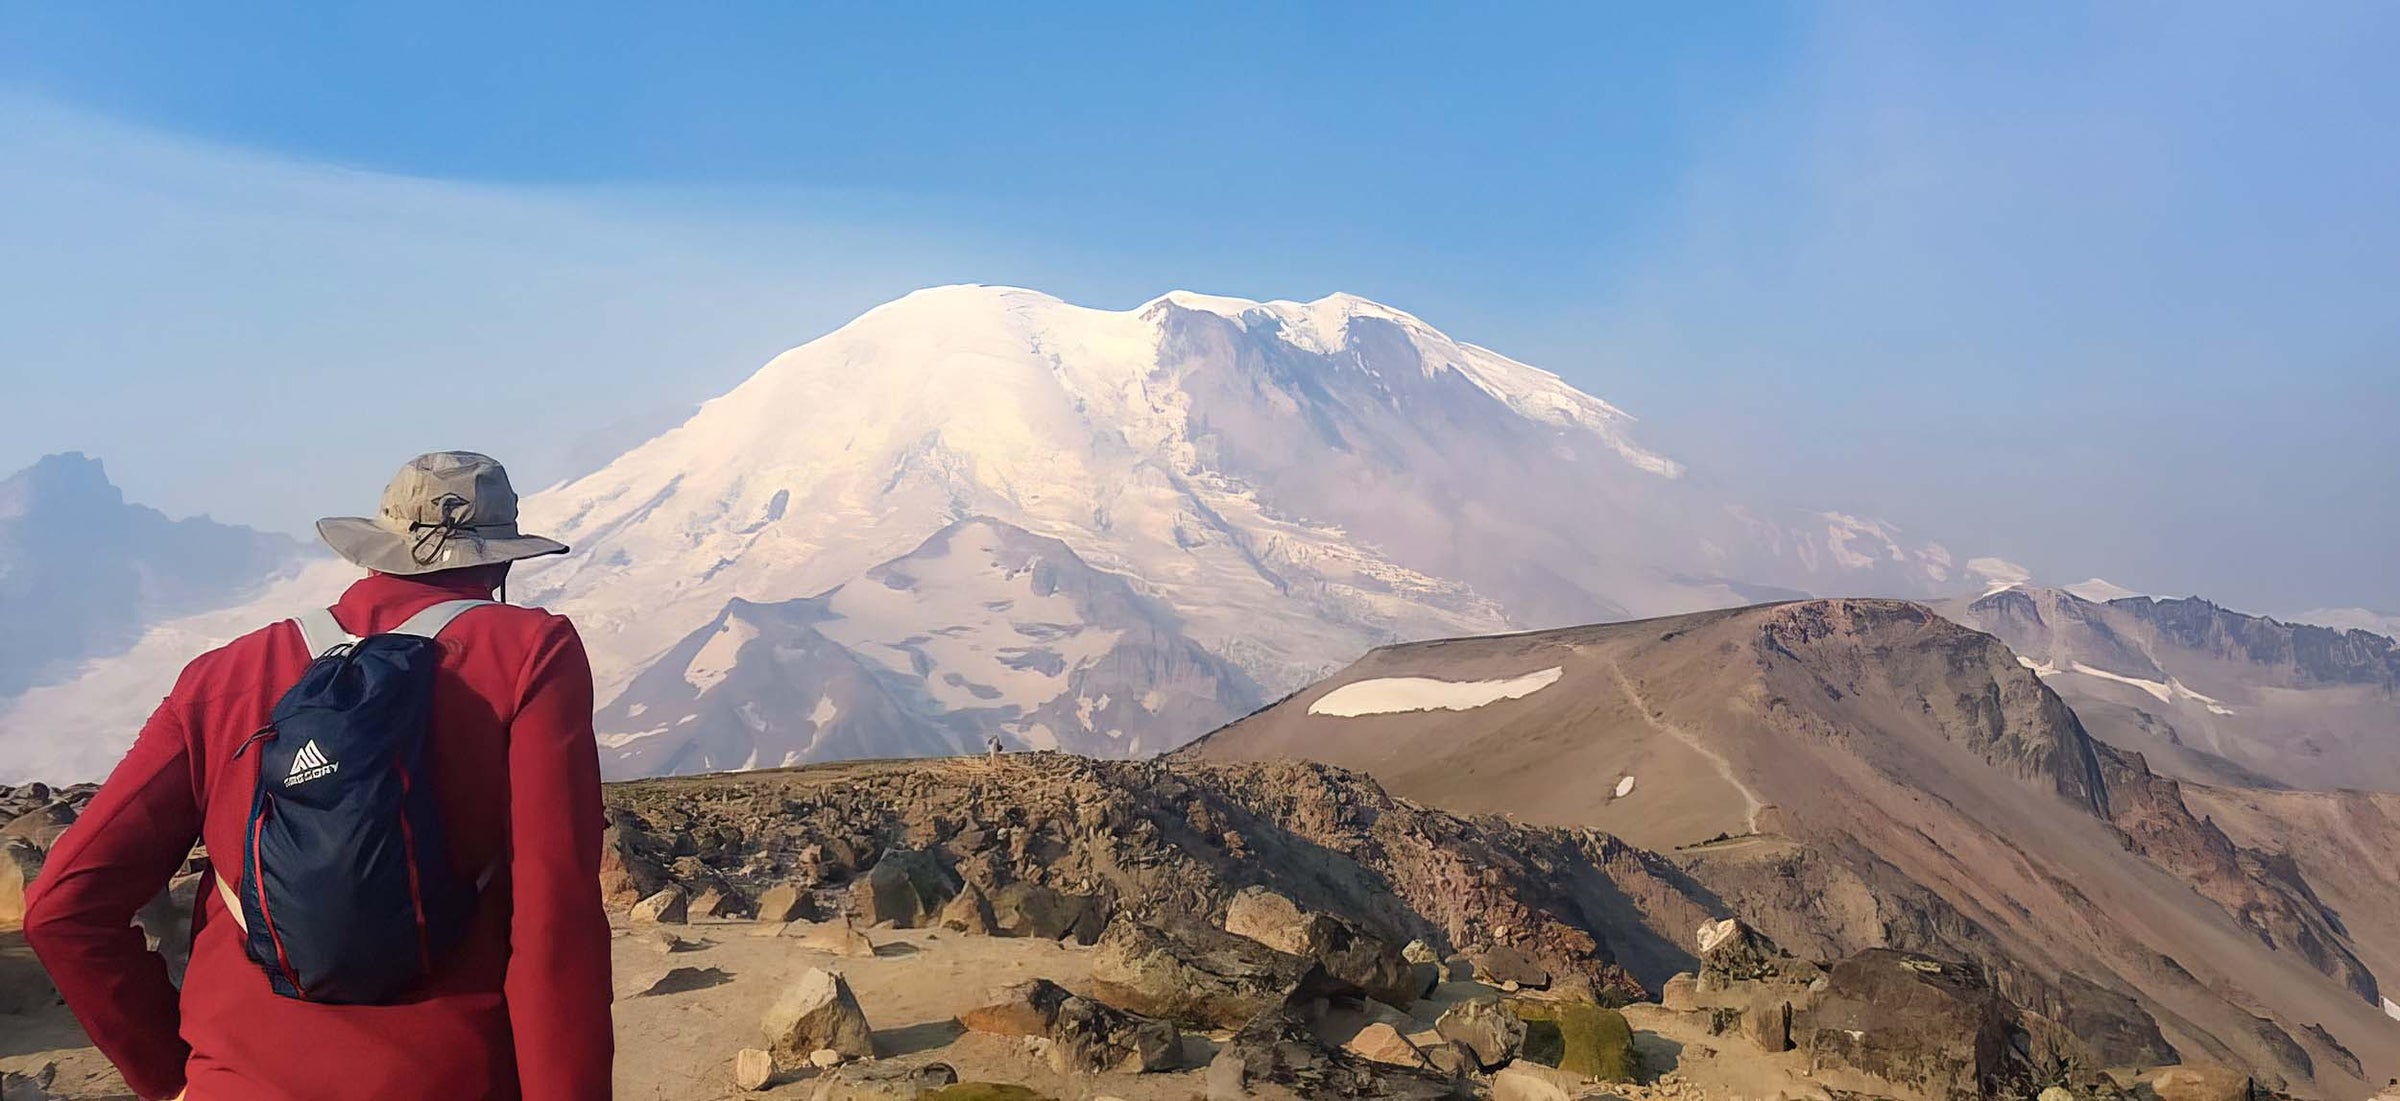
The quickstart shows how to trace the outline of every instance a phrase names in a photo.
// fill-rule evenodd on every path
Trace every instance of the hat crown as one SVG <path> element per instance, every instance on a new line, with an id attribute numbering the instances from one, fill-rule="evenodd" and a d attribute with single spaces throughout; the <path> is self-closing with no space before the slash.
<path id="1" fill-rule="evenodd" d="M 427 527 L 480 528 L 516 523 L 519 503 L 504 467 L 498 461 L 476 452 L 450 451 L 423 454 L 402 467 L 384 490 L 378 518 L 389 529 L 403 533 Z"/>

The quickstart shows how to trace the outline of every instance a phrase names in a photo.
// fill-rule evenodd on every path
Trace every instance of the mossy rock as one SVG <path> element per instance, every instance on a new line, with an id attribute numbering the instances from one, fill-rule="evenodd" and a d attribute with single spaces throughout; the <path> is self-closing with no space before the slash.
<path id="1" fill-rule="evenodd" d="M 1619 1011 L 1587 1003 L 1556 1003 L 1517 999 L 1510 1006 L 1529 1028 L 1519 1057 L 1547 1066 L 1611 1082 L 1634 1082 L 1640 1069 L 1631 1027 Z"/>
<path id="2" fill-rule="evenodd" d="M 1021 1085 L 981 1082 L 966 1082 L 955 1084 L 921 1095 L 922 1101 L 1053 1101 L 1048 1097 Z"/>

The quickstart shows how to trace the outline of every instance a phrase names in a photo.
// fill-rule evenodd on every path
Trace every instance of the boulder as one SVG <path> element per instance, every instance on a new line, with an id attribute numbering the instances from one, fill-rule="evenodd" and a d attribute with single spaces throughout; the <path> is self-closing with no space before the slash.
<path id="1" fill-rule="evenodd" d="M 1223 927 L 1227 932 L 1254 940 L 1276 950 L 1303 957 L 1314 957 L 1319 949 L 1320 928 L 1318 922 L 1325 916 L 1308 914 L 1286 897 L 1264 886 L 1250 886 L 1239 891 L 1229 903 Z"/>
<path id="2" fill-rule="evenodd" d="M 1174 1069 L 1180 1061 L 1181 1035 L 1172 1023 L 1139 1016 L 1086 998 L 1070 996 L 1060 1004 L 1051 1031 L 1048 1059 L 1053 1069 L 1063 1074 L 1094 1073 L 1105 1071 L 1151 1072 Z"/>
<path id="3" fill-rule="evenodd" d="M 1430 986 L 1403 954 L 1351 922 L 1329 914 L 1305 912 L 1285 897 L 1264 887 L 1252 886 L 1239 891 L 1229 905 L 1223 929 L 1278 951 L 1322 962 L 1328 973 L 1367 992 L 1370 997 L 1390 1005 L 1405 1007 L 1425 995 Z"/>
<path id="4" fill-rule="evenodd" d="M 946 903 L 960 891 L 960 879 L 928 851 L 894 848 L 888 850 L 852 887 L 853 909 L 868 926 L 889 922 L 902 929 L 932 926 Z"/>
<path id="5" fill-rule="evenodd" d="M 2010 1009 L 1973 967 L 1893 949 L 1870 949 L 1844 960 L 1831 971 L 1826 986 L 1808 1012 L 1805 1031 L 1812 1065 L 1845 1067 L 1872 1074 L 1919 1094 L 1961 1101 L 2004 1093 L 2020 1085 L 2025 1073 L 2010 1044 Z"/>
<path id="6" fill-rule="evenodd" d="M 1385 1098 L 1429 1100 L 1454 1096 L 1457 1088 L 1450 1079 L 1433 1072 L 1373 1062 L 1343 1050 L 1325 1047 L 1298 1013 L 1279 1006 L 1250 1019 L 1221 1048 L 1205 1073 L 1204 1084 L 1208 1101 L 1239 1101 L 1255 1097 L 1280 1101 L 1315 1101 L 1322 1098 Z"/>
<path id="7" fill-rule="evenodd" d="M 1402 955 L 1405 960 L 1413 964 L 1425 964 L 1440 965 L 1442 957 L 1434 948 L 1420 938 L 1409 942 L 1402 950 Z"/>
<path id="8" fill-rule="evenodd" d="M 1791 1049 L 1790 1032 L 1793 1006 L 1787 1002 L 1774 1002 L 1752 1007 L 1743 1013 L 1742 1034 L 1762 1050 L 1769 1053 L 1780 1053 Z"/>
<path id="9" fill-rule="evenodd" d="M 1491 1101 L 1568 1101 L 1585 1096 L 1588 1081 L 1581 1076 L 1542 1065 L 1517 1062 L 1502 1069 L 1493 1076 L 1491 1084 Z"/>
<path id="10" fill-rule="evenodd" d="M 1472 1049 L 1454 1040 L 1442 1039 L 1421 1049 L 1427 1062 L 1436 1072 L 1453 1077 L 1464 1076 L 1480 1069 L 1478 1058 Z"/>
<path id="11" fill-rule="evenodd" d="M 1393 1024 L 1377 1020 L 1368 1024 L 1343 1044 L 1345 1050 L 1374 1062 L 1403 1067 L 1430 1069 L 1426 1056 Z"/>
<path id="12" fill-rule="evenodd" d="M 1585 1078 L 1614 1082 L 1634 1082 L 1640 1069 L 1631 1026 L 1620 1012 L 1588 1003 L 1517 1000 L 1508 1006 L 1527 1026 L 1518 1061 L 1553 1068 Z"/>
<path id="13" fill-rule="evenodd" d="M 943 907 L 938 919 L 940 927 L 972 935 L 987 936 L 996 933 L 996 925 L 990 901 L 979 888 L 969 883 Z"/>
<path id="14" fill-rule="evenodd" d="M 1322 997 L 1340 993 L 1357 994 L 1356 988 L 1325 976 L 1322 966 L 1196 922 L 1172 920 L 1156 927 L 1129 921 L 1114 922 L 1100 939 L 1091 964 L 1093 993 L 1109 1003 L 1186 1027 L 1205 1029 L 1236 1028 L 1293 997 Z"/>
<path id="15" fill-rule="evenodd" d="M 0 838 L 0 922 L 17 923 L 23 921 L 27 891 L 40 874 L 44 856 L 43 851 L 24 838 Z"/>
<path id="16" fill-rule="evenodd" d="M 1041 1037 L 1047 1040 L 1047 1057 L 1054 1070 L 1064 1074 L 1116 1071 L 1147 1072 L 1172 1069 L 1180 1059 L 1181 1035 L 1171 1023 L 1135 1015 L 1072 993 L 1047 980 L 1037 979 L 996 989 L 987 1004 L 959 1017 L 969 1031 L 1012 1037 Z"/>
<path id="17" fill-rule="evenodd" d="M 747 1092 L 763 1091 L 772 1083 L 775 1071 L 772 1055 L 764 1049 L 745 1048 L 738 1051 L 734 1061 L 733 1075 L 736 1087 Z"/>
<path id="18" fill-rule="evenodd" d="M 994 929 L 999 936 L 1057 940 L 1071 937 L 1083 944 L 1094 944 L 1102 933 L 1105 914 L 1099 900 L 1085 896 L 1069 895 L 1041 885 L 1017 882 L 999 886 L 989 894 Z"/>
<path id="19" fill-rule="evenodd" d="M 796 932 L 805 946 L 839 956 L 854 958 L 869 958 L 875 956 L 875 946 L 866 933 L 858 929 L 849 917 L 845 916 L 839 920 L 816 924 L 794 923 L 786 927 L 787 936 Z"/>
<path id="20" fill-rule="evenodd" d="M 1526 1023 L 1494 996 L 1460 1002 L 1444 1013 L 1436 1022 L 1436 1031 L 1442 1038 L 1463 1044 L 1472 1051 L 1480 1068 L 1488 1070 L 1503 1065 L 1516 1056 L 1527 1034 Z"/>
<path id="21" fill-rule="evenodd" d="M 1699 987 L 1704 990 L 1723 989 L 1730 983 L 1764 981 L 1806 984 L 1823 974 L 1819 967 L 1788 955 L 1763 934 L 1734 917 L 1700 925 L 1696 937 L 1700 958 Z"/>
<path id="22" fill-rule="evenodd" d="M 840 975 L 820 969 L 806 971 L 780 994 L 761 1020 L 767 1048 L 776 1067 L 793 1070 L 809 1064 L 814 1052 L 827 1049 L 845 1058 L 868 1058 L 874 1054 L 870 1027 L 848 985 Z"/>
<path id="23" fill-rule="evenodd" d="M 1531 957 L 1518 949 L 1506 946 L 1486 948 L 1473 956 L 1477 978 L 1481 981 L 1496 985 L 1512 982 L 1525 989 L 1544 989 L 1550 985 L 1550 973 Z"/>
<path id="24" fill-rule="evenodd" d="M 671 885 L 637 902 L 631 909 L 630 918 L 637 922 L 682 924 L 688 921 L 689 903 L 683 887 Z"/>
<path id="25" fill-rule="evenodd" d="M 681 993 L 720 985 L 729 980 L 729 976 L 721 969 L 686 966 L 670 966 L 659 964 L 648 970 L 628 969 L 628 973 L 620 976 L 616 985 L 620 998 L 628 998 Z"/>
<path id="26" fill-rule="evenodd" d="M 62 1101 L 64 1095 L 52 1091 L 57 1072 L 56 1063 L 44 1062 L 33 1073 L 0 1072 L 0 1101 Z"/>
<path id="27" fill-rule="evenodd" d="M 740 917 L 748 910 L 739 895 L 719 887 L 711 886 L 703 889 L 691 899 L 688 908 L 689 916 L 722 919 Z"/>
<path id="28" fill-rule="evenodd" d="M 1690 1012 L 1699 1009 L 1697 997 L 1697 976 L 1687 971 L 1670 977 L 1661 987 L 1660 1003 L 1664 1009 L 1679 1012 Z"/>
<path id="29" fill-rule="evenodd" d="M 2142 1084 L 2157 1101 L 2248 1101 L 2255 1096 L 2253 1079 L 2243 1072 L 2212 1064 L 2187 1064 L 2163 1068 L 2143 1076 Z"/>
<path id="30" fill-rule="evenodd" d="M 611 907 L 629 907 L 665 886 L 667 878 L 662 867 L 655 861 L 642 854 L 633 839 L 639 836 L 638 828 L 626 820 L 611 825 L 603 833 L 599 880 L 604 902 Z"/>
<path id="31" fill-rule="evenodd" d="M 77 818 L 77 812 L 72 806 L 62 801 L 48 804 L 15 817 L 4 826 L 0 826 L 0 838 L 16 838 L 24 840 L 46 852 Z"/>
<path id="32" fill-rule="evenodd" d="M 786 883 L 769 888 L 760 895 L 755 920 L 761 923 L 786 923 L 815 917 L 812 895 L 797 885 Z"/>

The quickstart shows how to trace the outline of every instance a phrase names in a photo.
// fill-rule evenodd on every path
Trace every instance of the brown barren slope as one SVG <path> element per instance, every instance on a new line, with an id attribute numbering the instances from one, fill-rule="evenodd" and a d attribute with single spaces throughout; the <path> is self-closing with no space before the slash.
<path id="1" fill-rule="evenodd" d="M 2400 1072 L 2400 1024 L 2378 1011 L 2379 989 L 2341 923 L 2304 884 L 2189 811 L 2176 784 L 2087 736 L 2073 712 L 1996 640 L 1903 602 L 1833 599 L 1533 634 L 1391 647 L 1183 751 L 1199 759 L 1311 758 L 1371 772 L 1397 793 L 1440 807 L 1510 813 L 1533 824 L 1593 827 L 1676 855 L 1700 882 L 1781 943 L 1827 957 L 1883 944 L 1981 960 L 2012 998 L 2061 1020 L 2113 1063 L 2167 1056 L 2234 1062 L 2303 1093 L 2348 1098 Z M 1390 678 L 1508 682 L 1556 669 L 1554 682 L 1478 706 L 1355 716 L 1311 712 L 1314 704 L 1347 687 L 1338 710 L 1401 699 Z"/>

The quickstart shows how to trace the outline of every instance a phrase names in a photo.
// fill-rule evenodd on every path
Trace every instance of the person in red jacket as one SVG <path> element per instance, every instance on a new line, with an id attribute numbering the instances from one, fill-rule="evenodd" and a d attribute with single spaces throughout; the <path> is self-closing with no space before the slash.
<path id="1" fill-rule="evenodd" d="M 589 664 L 576 631 L 564 617 L 504 604 L 471 611 L 442 633 L 427 771 L 437 785 L 451 862 L 468 880 L 491 868 L 468 934 L 416 992 L 391 1005 L 328 1005 L 280 997 L 243 950 L 243 934 L 217 890 L 199 890 L 189 965 L 180 993 L 131 920 L 183 864 L 197 840 L 215 854 L 239 854 L 259 755 L 236 753 L 312 660 L 295 622 L 276 623 L 193 660 L 78 821 L 58 840 L 29 896 L 23 933 L 90 1037 L 140 1097 L 216 1101 L 585 1101 L 610 1097 L 613 1047 L 608 927 L 597 881 L 603 823 Z M 517 499 L 501 466 L 484 455 L 446 451 L 412 460 L 387 487 L 378 517 L 321 520 L 318 531 L 342 557 L 371 571 L 330 609 L 344 631 L 359 636 L 391 630 L 425 607 L 502 590 L 511 561 L 565 552 L 565 545 L 517 532 Z"/>

